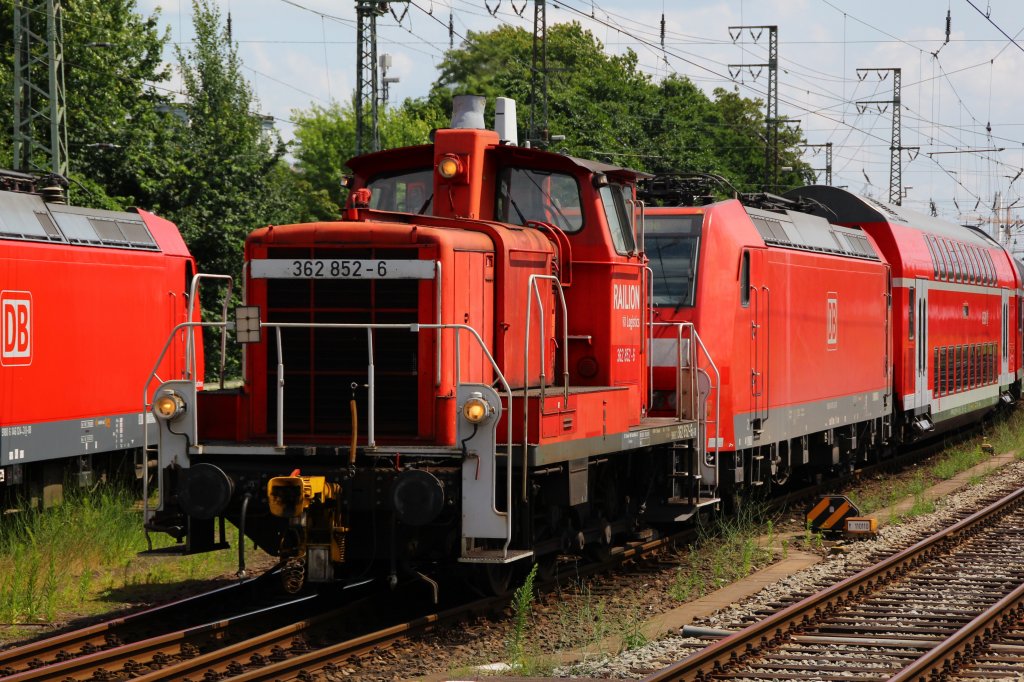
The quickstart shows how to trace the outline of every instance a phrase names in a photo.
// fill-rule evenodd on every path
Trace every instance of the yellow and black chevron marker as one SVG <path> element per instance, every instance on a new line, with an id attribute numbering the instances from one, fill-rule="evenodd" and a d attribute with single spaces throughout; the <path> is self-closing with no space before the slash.
<path id="1" fill-rule="evenodd" d="M 814 506 L 809 509 L 806 515 L 806 524 L 813 532 L 832 533 L 843 532 L 845 525 L 845 520 L 850 517 L 859 517 L 860 513 L 854 504 L 845 496 L 824 496 Z"/>

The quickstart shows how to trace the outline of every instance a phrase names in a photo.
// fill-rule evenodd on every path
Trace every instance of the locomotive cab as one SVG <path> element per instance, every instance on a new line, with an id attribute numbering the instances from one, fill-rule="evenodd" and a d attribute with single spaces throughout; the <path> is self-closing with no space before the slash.
<path id="1" fill-rule="evenodd" d="M 644 524 L 680 520 L 717 501 L 717 463 L 702 445 L 703 421 L 694 390 L 675 415 L 649 417 L 650 284 L 639 225 L 634 220 L 636 171 L 505 143 L 482 125 L 482 114 L 473 126 L 435 131 L 434 144 L 370 154 L 348 162 L 355 174 L 343 221 L 258 228 L 245 243 L 245 307 L 238 312 L 235 334 L 245 344 L 244 389 L 228 394 L 197 390 L 183 382 L 166 383 L 158 393 L 160 503 L 148 516 L 147 528 L 175 533 L 180 551 L 195 552 L 226 546 L 223 519 L 230 520 L 265 550 L 283 559 L 289 586 L 369 575 L 414 576 L 457 562 L 500 569 L 525 558 L 551 565 L 562 552 L 609 548 L 639 534 Z"/>

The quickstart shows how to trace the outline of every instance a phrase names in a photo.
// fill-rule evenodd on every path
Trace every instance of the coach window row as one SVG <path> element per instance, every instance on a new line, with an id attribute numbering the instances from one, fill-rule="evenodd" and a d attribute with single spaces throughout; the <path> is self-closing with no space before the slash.
<path id="1" fill-rule="evenodd" d="M 939 347 L 934 348 L 933 381 L 933 396 L 937 397 L 969 390 L 980 386 L 994 384 L 997 380 L 997 343 L 992 343 Z"/>
<path id="2" fill-rule="evenodd" d="M 986 249 L 954 240 L 927 235 L 925 239 L 932 259 L 934 276 L 937 280 L 992 286 L 997 285 L 997 273 L 991 255 Z"/>

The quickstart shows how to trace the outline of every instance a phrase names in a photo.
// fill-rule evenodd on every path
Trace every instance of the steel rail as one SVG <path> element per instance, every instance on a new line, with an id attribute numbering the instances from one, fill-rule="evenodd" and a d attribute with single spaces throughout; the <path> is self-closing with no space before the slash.
<path id="1" fill-rule="evenodd" d="M 127 668 L 134 662 L 136 668 L 146 656 L 151 660 L 162 654 L 168 657 L 178 655 L 183 645 L 194 640 L 222 637 L 230 629 L 250 620 L 265 617 L 276 610 L 292 607 L 301 602 L 316 598 L 316 595 L 308 595 L 302 598 L 208 623 L 114 647 L 20 672 L 3 678 L 4 682 L 29 682 L 59 679 L 63 681 L 72 680 L 91 680 L 96 678 L 96 672 L 101 669 L 111 671 L 121 667 Z"/>
<path id="2" fill-rule="evenodd" d="M 1006 625 L 1015 622 L 1019 622 L 1024 612 L 1024 582 L 1014 590 L 927 653 L 890 678 L 890 682 L 906 682 L 938 679 L 940 674 L 945 674 L 956 668 L 964 668 L 972 661 L 984 644 L 996 638 Z M 1007 679 L 1011 678 L 1011 673 L 1007 672 Z"/>
<path id="3" fill-rule="evenodd" d="M 87 627 L 69 631 L 12 648 L 0 652 L 0 669 L 15 669 L 27 666 L 29 661 L 41 661 L 62 654 L 66 656 L 71 648 L 108 647 L 110 639 L 123 639 L 123 630 L 161 624 L 173 619 L 175 612 L 190 610 L 197 611 L 203 608 L 205 603 L 221 600 L 233 601 L 232 596 L 238 593 L 240 598 L 255 585 L 267 581 L 277 574 L 273 572 L 131 614 L 104 621 Z"/>
<path id="4" fill-rule="evenodd" d="M 646 682 L 664 682 L 682 680 L 704 680 L 723 675 L 729 666 L 740 663 L 758 653 L 760 648 L 780 644 L 789 632 L 832 610 L 869 592 L 892 578 L 898 577 L 960 539 L 972 535 L 988 521 L 1015 508 L 1024 502 L 1024 487 L 934 535 L 838 583 L 780 611 L 691 655 L 684 659 L 644 678 Z"/>

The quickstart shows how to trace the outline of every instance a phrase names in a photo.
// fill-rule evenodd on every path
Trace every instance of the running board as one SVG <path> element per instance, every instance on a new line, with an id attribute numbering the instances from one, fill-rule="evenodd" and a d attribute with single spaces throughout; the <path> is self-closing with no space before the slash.
<path id="1" fill-rule="evenodd" d="M 647 509 L 643 517 L 647 521 L 658 523 L 676 523 L 686 521 L 695 515 L 700 509 L 721 503 L 721 498 L 703 498 L 697 503 L 693 505 L 681 502 L 673 503 L 671 500 L 665 504 Z"/>
<path id="2" fill-rule="evenodd" d="M 467 551 L 465 555 L 459 557 L 458 562 L 462 563 L 483 564 L 507 564 L 533 556 L 533 550 L 516 550 L 510 549 L 506 551 L 501 549 L 472 549 Z"/>

